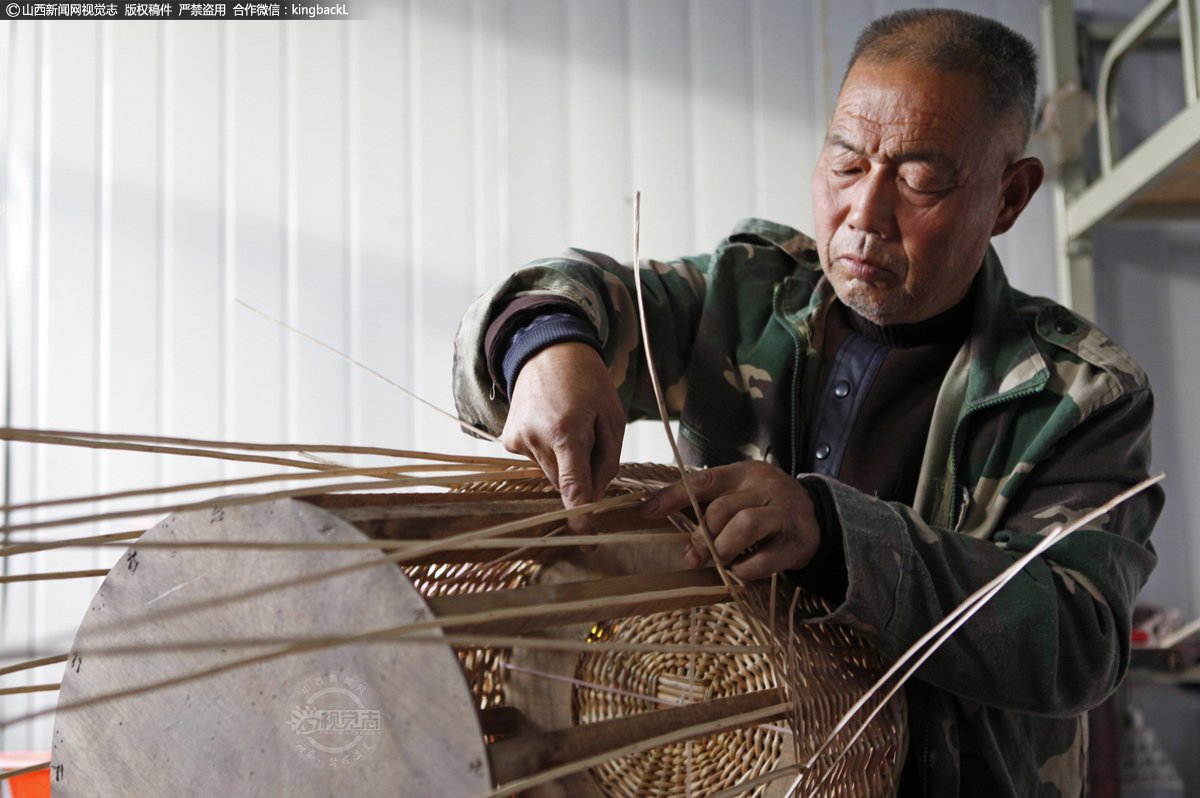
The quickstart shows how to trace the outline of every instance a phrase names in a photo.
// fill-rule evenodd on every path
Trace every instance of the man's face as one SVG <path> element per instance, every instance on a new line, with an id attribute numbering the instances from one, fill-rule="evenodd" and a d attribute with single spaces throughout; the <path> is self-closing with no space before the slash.
<path id="1" fill-rule="evenodd" d="M 1013 148 L 1016 123 L 989 124 L 990 115 L 983 112 L 978 81 L 970 77 L 941 74 L 899 63 L 877 64 L 861 61 L 852 68 L 843 85 L 812 182 L 819 258 L 841 301 L 880 324 L 907 323 L 924 320 L 954 306 L 965 295 L 984 256 L 1002 209 L 1006 156 Z"/>

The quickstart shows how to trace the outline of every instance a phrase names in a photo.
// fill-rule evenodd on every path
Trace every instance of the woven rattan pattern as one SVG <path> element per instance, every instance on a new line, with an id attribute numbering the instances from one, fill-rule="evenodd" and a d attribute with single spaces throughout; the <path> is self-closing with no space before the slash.
<path id="1" fill-rule="evenodd" d="M 581 681 L 682 704 L 777 687 L 778 682 L 767 657 L 753 654 L 583 653 L 575 675 Z M 696 739 L 690 743 L 690 795 L 699 796 L 719 791 L 774 767 L 784 754 L 785 734 L 759 726 Z M 727 644 L 756 642 L 748 624 L 734 605 L 728 604 L 626 619 L 598 626 L 593 635 L 598 639 L 672 643 Z M 689 776 L 688 743 L 677 743 L 605 763 L 592 772 L 605 796 L 686 796 Z M 573 718 L 576 723 L 588 723 L 663 708 L 662 703 L 586 687 L 573 689 Z M 746 795 L 761 796 L 762 787 Z"/>
<path id="2" fill-rule="evenodd" d="M 586 653 L 577 661 L 576 680 L 675 703 L 710 699 L 784 685 L 794 705 L 788 722 L 792 735 L 778 730 L 782 724 L 738 730 L 652 750 L 606 763 L 590 772 L 603 793 L 614 798 L 689 798 L 717 792 L 789 761 L 807 761 L 843 715 L 884 671 L 877 651 L 848 626 L 791 623 L 788 610 L 795 597 L 797 619 L 826 616 L 831 609 L 822 599 L 802 591 L 777 593 L 773 623 L 769 588 L 752 584 L 740 602 L 608 622 L 593 629 L 593 638 L 637 642 L 714 644 L 769 643 L 775 646 L 773 655 Z M 871 798 L 895 795 L 907 747 L 907 708 L 902 691 L 875 717 L 816 794 L 822 798 Z M 664 707 L 660 702 L 577 685 L 573 690 L 572 716 L 577 725 Z M 504 701 L 497 659 L 507 653 L 469 648 L 459 653 L 481 707 L 493 707 Z M 612 487 L 653 489 L 675 481 L 679 473 L 673 466 L 623 463 Z M 815 764 L 806 783 L 816 784 L 859 724 L 880 701 L 870 701 Z M 455 490 L 534 492 L 554 490 L 543 478 L 469 484 Z M 516 560 L 488 565 L 511 575 L 507 587 L 523 586 L 534 576 L 537 565 Z M 461 566 L 462 574 L 445 582 L 448 593 L 466 590 L 480 566 Z M 771 641 L 757 640 L 742 611 L 751 611 L 770 631 Z M 742 794 L 748 798 L 778 793 L 780 787 L 762 786 Z"/>
<path id="3" fill-rule="evenodd" d="M 532 561 L 515 559 L 483 564 L 469 563 L 407 566 L 403 569 L 419 592 L 425 596 L 434 596 L 485 592 L 512 589 L 527 586 L 540 565 Z M 455 650 L 478 707 L 484 710 L 505 704 L 502 665 L 507 660 L 511 650 L 456 645 Z"/>

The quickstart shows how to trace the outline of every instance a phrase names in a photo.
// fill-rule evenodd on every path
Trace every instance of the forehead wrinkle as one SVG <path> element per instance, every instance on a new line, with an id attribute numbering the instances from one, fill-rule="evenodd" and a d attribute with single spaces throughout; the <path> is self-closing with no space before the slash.
<path id="1" fill-rule="evenodd" d="M 883 127 L 884 131 L 872 131 L 873 135 L 864 137 L 869 141 L 875 139 L 875 147 L 866 142 L 858 144 L 852 135 L 843 134 L 837 127 L 831 128 L 826 138 L 827 145 L 837 147 L 862 157 L 882 160 L 897 164 L 912 162 L 926 163 L 938 168 L 943 168 L 957 171 L 962 165 L 961 150 L 956 158 L 937 140 L 930 141 L 920 138 L 891 142 L 898 134 L 886 131 L 887 125 L 877 125 L 873 127 Z"/>

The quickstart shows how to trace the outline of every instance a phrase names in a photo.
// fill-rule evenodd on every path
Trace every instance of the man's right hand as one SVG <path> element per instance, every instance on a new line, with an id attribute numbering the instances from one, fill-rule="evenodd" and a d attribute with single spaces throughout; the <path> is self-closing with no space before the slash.
<path id="1" fill-rule="evenodd" d="M 567 509 L 601 499 L 608 483 L 617 473 L 625 425 L 625 414 L 604 362 L 595 349 L 585 343 L 569 342 L 550 346 L 530 358 L 520 370 L 511 396 L 509 414 L 500 440 L 509 451 L 525 455 L 535 460 L 558 489 Z M 569 523 L 574 533 L 590 533 L 594 527 L 592 516 L 573 517 Z"/>

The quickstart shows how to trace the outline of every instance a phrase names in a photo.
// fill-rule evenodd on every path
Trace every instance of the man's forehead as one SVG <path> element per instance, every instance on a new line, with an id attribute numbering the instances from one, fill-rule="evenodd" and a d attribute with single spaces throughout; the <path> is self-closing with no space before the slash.
<path id="1" fill-rule="evenodd" d="M 916 162 L 929 164 L 937 168 L 955 169 L 960 165 L 963 148 L 930 138 L 879 135 L 879 131 L 864 136 L 852 130 L 848 130 L 839 126 L 830 128 L 826 140 L 826 146 L 859 156 L 870 158 L 881 157 L 896 163 Z"/>
<path id="2" fill-rule="evenodd" d="M 905 160 L 935 161 L 947 159 L 957 164 L 963 152 L 986 135 L 986 126 L 978 105 L 977 82 L 965 76 L 943 75 L 901 65 L 856 65 L 844 81 L 830 124 L 827 141 L 831 145 L 864 155 L 880 154 Z"/>

